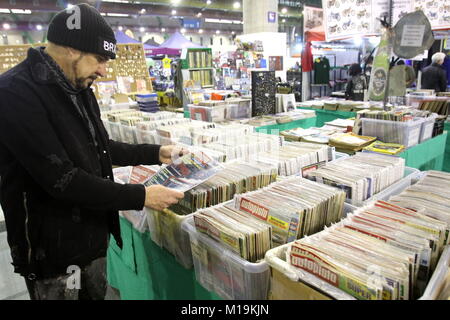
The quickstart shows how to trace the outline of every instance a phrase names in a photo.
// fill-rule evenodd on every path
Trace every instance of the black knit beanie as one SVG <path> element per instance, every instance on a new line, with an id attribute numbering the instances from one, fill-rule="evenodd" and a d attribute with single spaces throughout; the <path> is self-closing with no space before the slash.
<path id="1" fill-rule="evenodd" d="M 83 52 L 93 53 L 109 57 L 114 60 L 116 56 L 116 39 L 113 31 L 106 21 L 95 8 L 87 4 L 75 5 L 56 14 L 50 23 L 47 36 L 48 41 L 60 45 L 68 46 Z"/>

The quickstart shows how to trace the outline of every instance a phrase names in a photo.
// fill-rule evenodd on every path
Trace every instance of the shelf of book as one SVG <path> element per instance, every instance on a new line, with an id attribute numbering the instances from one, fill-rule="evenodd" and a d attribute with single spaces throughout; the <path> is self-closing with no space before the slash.
<path id="1" fill-rule="evenodd" d="M 410 148 L 398 155 L 406 160 L 406 166 L 418 169 L 422 171 L 433 170 L 443 171 L 444 165 L 444 160 L 446 148 L 446 143 L 448 136 L 447 130 L 444 133 Z"/>
<path id="2" fill-rule="evenodd" d="M 206 290 L 196 281 L 194 269 L 186 269 L 180 265 L 168 251 L 160 247 L 153 242 L 149 232 L 141 233 L 133 228 L 131 224 L 123 218 L 120 218 L 121 235 L 123 242 L 123 248 L 121 249 L 117 246 L 113 237 L 111 238 L 107 256 L 107 275 L 108 283 L 114 288 L 120 290 L 121 300 L 221 300 L 217 295 Z"/>

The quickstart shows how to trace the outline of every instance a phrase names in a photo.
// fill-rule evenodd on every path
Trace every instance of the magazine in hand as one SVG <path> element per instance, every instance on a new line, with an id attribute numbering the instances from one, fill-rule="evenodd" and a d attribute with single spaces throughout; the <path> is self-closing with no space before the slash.
<path id="1" fill-rule="evenodd" d="M 161 185 L 181 192 L 185 192 L 193 188 L 207 180 L 222 170 L 222 167 L 219 163 L 202 152 L 192 152 L 178 159 L 171 164 L 162 168 L 144 184 L 145 186 L 156 185 Z"/>

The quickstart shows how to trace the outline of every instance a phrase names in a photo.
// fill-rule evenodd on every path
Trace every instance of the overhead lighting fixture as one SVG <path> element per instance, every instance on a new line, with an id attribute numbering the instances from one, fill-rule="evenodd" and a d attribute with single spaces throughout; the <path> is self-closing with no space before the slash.
<path id="1" fill-rule="evenodd" d="M 201 17 L 202 15 L 202 13 L 200 11 L 197 15 L 197 17 Z"/>
<path id="2" fill-rule="evenodd" d="M 110 17 L 129 17 L 129 15 L 128 14 L 118 13 L 108 13 L 107 15 Z"/>
<path id="3" fill-rule="evenodd" d="M 145 27 L 141 27 L 139 28 L 140 32 L 144 32 L 145 31 Z"/>
<path id="4" fill-rule="evenodd" d="M 296 33 L 295 36 L 298 37 L 298 33 Z"/>
<path id="5" fill-rule="evenodd" d="M 181 33 L 185 33 L 186 31 L 185 27 L 184 29 L 183 27 L 181 30 Z"/>
<path id="6" fill-rule="evenodd" d="M 230 33 L 233 35 L 236 33 L 233 31 Z"/>
<path id="7" fill-rule="evenodd" d="M 203 29 L 199 29 L 200 30 L 198 31 L 201 35 L 203 33 Z"/>
<path id="8" fill-rule="evenodd" d="M 236 21 L 221 19 L 216 19 L 210 18 L 206 18 L 205 21 L 207 23 L 216 23 L 227 24 L 231 24 Z M 240 24 L 240 21 L 239 22 Z"/>
<path id="9" fill-rule="evenodd" d="M 177 11 L 176 10 L 172 10 L 171 13 L 172 15 L 176 15 L 177 13 Z"/>
<path id="10" fill-rule="evenodd" d="M 32 12 L 31 10 L 25 9 L 27 10 L 19 9 L 11 9 L 11 12 L 15 14 L 31 14 Z"/>
<path id="11" fill-rule="evenodd" d="M 165 32 L 166 30 L 167 29 L 163 28 L 162 27 L 161 32 Z"/>
<path id="12" fill-rule="evenodd" d="M 5 24 L 4 22 L 3 27 L 5 30 L 9 30 L 11 28 L 10 24 L 6 23 Z"/>
<path id="13" fill-rule="evenodd" d="M 145 14 L 146 13 L 146 9 L 144 8 L 140 10 L 141 15 L 142 14 Z"/>
<path id="14" fill-rule="evenodd" d="M 282 23 L 285 23 L 286 21 L 286 19 L 282 19 Z"/>
<path id="15" fill-rule="evenodd" d="M 43 29 L 42 25 L 38 24 L 36 27 L 37 30 L 40 31 Z"/>
<path id="16" fill-rule="evenodd" d="M 220 30 L 216 30 L 216 34 L 220 34 Z"/>
<path id="17" fill-rule="evenodd" d="M 172 2 L 171 0 L 172 4 L 177 5 L 180 3 L 180 0 L 172 0 Z"/>
<path id="18" fill-rule="evenodd" d="M 211 0 L 207 0 L 206 3 L 208 5 L 209 5 L 213 2 Z"/>
<path id="19" fill-rule="evenodd" d="M 288 11 L 288 9 L 286 8 L 284 8 L 280 11 L 284 14 L 286 14 Z"/>
<path id="20" fill-rule="evenodd" d="M 237 2 L 234 2 L 233 7 L 235 9 L 239 9 L 241 7 L 241 3 L 239 1 L 235 1 Z"/>
<path id="21" fill-rule="evenodd" d="M 0 13 L 11 13 L 10 9 L 0 8 Z"/>
<path id="22" fill-rule="evenodd" d="M 118 29 L 119 31 L 123 31 L 123 27 L 121 26 L 119 26 Z"/>

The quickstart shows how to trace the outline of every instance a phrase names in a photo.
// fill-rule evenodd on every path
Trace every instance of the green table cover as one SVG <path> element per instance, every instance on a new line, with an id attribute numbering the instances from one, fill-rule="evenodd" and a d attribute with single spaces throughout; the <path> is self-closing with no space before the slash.
<path id="1" fill-rule="evenodd" d="M 311 118 L 303 119 L 293 121 L 288 123 L 263 126 L 255 128 L 255 131 L 265 133 L 278 135 L 281 131 L 289 130 L 298 128 L 302 128 L 306 129 L 312 127 L 314 127 L 316 122 L 316 117 Z"/>
<path id="2" fill-rule="evenodd" d="M 326 122 L 332 121 L 336 119 L 346 119 L 356 117 L 356 112 L 336 111 L 309 108 L 305 107 L 298 107 L 298 109 L 310 110 L 314 110 L 316 113 L 316 122 L 315 127 L 320 127 L 324 126 Z"/>
<path id="3" fill-rule="evenodd" d="M 182 267 L 168 251 L 160 247 L 152 241 L 149 232 L 141 233 L 133 228 L 131 224 L 123 218 L 120 218 L 121 233 L 123 241 L 123 246 L 122 250 L 117 246 L 113 236 L 111 239 L 107 255 L 107 278 L 110 285 L 120 291 L 121 299 L 126 300 L 216 300 L 221 298 L 216 295 L 206 290 L 195 280 L 195 272 L 193 268 L 188 270 Z"/>
<path id="4" fill-rule="evenodd" d="M 450 172 L 450 138 L 447 136 L 446 142 L 445 153 L 443 169 L 443 171 Z M 445 122 L 444 130 L 448 132 L 450 131 L 450 122 Z"/>
<path id="5" fill-rule="evenodd" d="M 404 151 L 399 156 L 406 160 L 406 166 L 418 169 L 422 171 L 435 170 L 442 171 L 443 169 L 445 152 L 446 148 L 446 143 L 448 136 L 447 132 L 445 130 L 443 134 L 423 142 Z"/>

